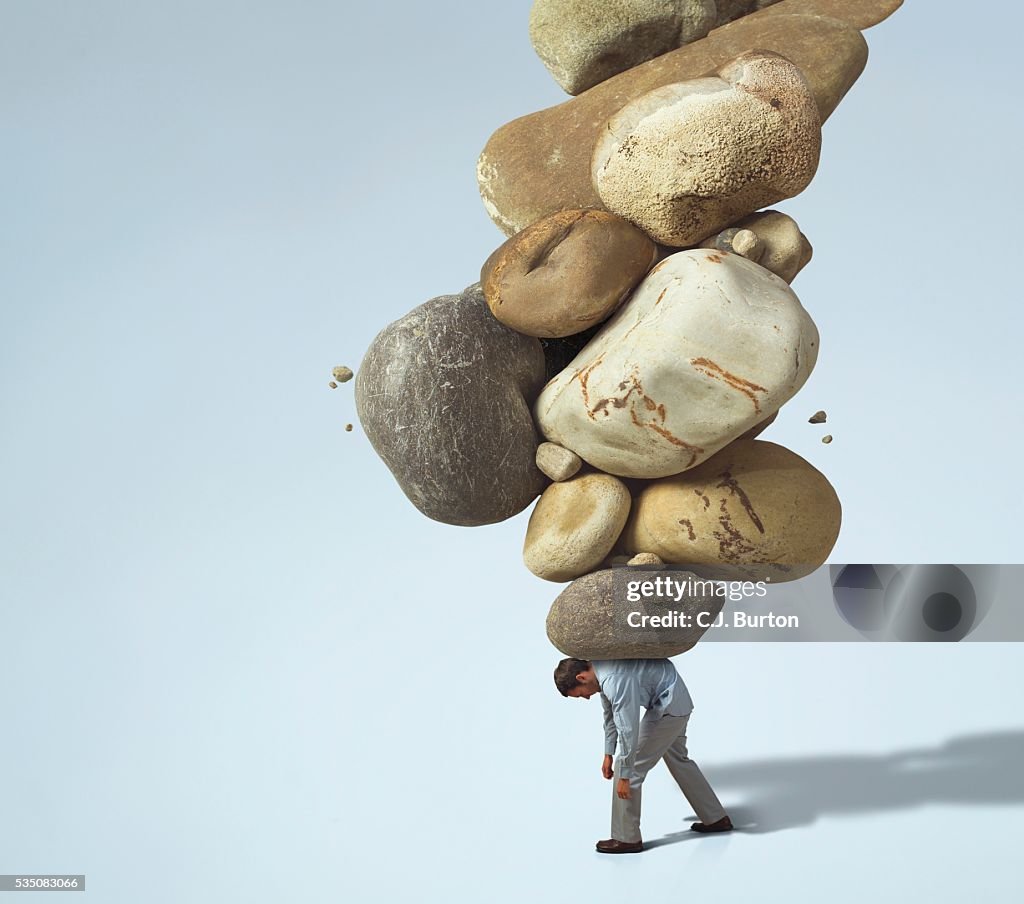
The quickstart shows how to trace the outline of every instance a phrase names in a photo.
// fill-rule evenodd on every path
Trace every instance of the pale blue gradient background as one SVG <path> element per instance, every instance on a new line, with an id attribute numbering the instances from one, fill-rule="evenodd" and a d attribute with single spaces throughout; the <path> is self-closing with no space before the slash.
<path id="1" fill-rule="evenodd" d="M 356 364 L 377 330 L 432 295 L 461 290 L 501 239 L 476 196 L 474 160 L 490 133 L 508 119 L 563 99 L 527 42 L 528 0 L 513 3 L 137 2 L 0 3 L 0 422 L 0 639 L 0 872 L 84 872 L 94 902 L 558 901 L 701 900 L 949 901 L 1022 891 L 1017 850 L 1023 802 L 1020 645 L 705 645 L 677 660 L 696 702 L 690 749 L 747 832 L 660 846 L 637 858 L 599 858 L 591 846 L 607 833 L 609 786 L 600 779 L 600 709 L 557 696 L 543 620 L 557 587 L 532 578 L 518 557 L 527 514 L 492 528 L 460 529 L 426 521 L 403 497 L 355 423 L 352 385 L 326 388 L 333 364 Z M 1020 204 L 1019 4 L 912 3 L 866 35 L 873 50 L 867 71 L 826 126 L 821 170 L 806 194 L 786 204 L 815 245 L 815 259 L 794 285 L 822 332 L 822 356 L 811 380 L 765 436 L 802 454 L 830 477 L 844 501 L 844 526 L 833 561 L 1019 562 L 1022 487 L 1015 474 L 1021 446 L 1019 254 L 1015 216 Z M 685 831 L 689 810 L 662 769 L 645 790 L 645 838 Z M 805 423 L 819 406 L 831 414 L 825 429 Z"/>

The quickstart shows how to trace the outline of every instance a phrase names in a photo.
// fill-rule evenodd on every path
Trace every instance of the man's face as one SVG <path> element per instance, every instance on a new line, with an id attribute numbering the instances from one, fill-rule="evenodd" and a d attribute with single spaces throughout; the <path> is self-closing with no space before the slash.
<path id="1" fill-rule="evenodd" d="M 592 668 L 585 672 L 579 673 L 577 677 L 578 684 L 568 692 L 568 696 L 577 698 L 588 699 L 601 690 Z"/>

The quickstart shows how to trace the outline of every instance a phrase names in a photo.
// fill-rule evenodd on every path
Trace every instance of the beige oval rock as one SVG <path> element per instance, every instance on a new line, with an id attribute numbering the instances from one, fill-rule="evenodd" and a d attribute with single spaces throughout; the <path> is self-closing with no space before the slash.
<path id="1" fill-rule="evenodd" d="M 515 235 L 495 251 L 482 267 L 481 282 L 488 305 L 497 319 L 514 330 L 534 337 L 555 338 L 578 334 L 606 319 L 645 275 L 657 259 L 658 248 L 637 226 L 601 210 L 567 210 L 552 214 Z"/>
<path id="2" fill-rule="evenodd" d="M 618 544 L 620 553 L 653 552 L 667 562 L 687 566 L 702 575 L 713 578 L 788 581 L 807 575 L 825 561 L 838 537 L 841 521 L 841 506 L 837 494 L 825 476 L 798 455 L 781 446 L 757 439 L 734 442 L 703 464 L 683 474 L 653 481 L 634 499 L 632 512 Z"/>
<path id="3" fill-rule="evenodd" d="M 572 451 L 553 443 L 545 442 L 538 446 L 536 456 L 536 463 L 539 470 L 555 482 L 562 482 L 568 480 L 578 472 L 582 465 L 582 460 Z"/>
<path id="4" fill-rule="evenodd" d="M 703 593 L 681 593 L 677 599 L 628 598 L 626 584 L 630 580 L 655 580 L 660 577 L 675 581 L 684 588 L 700 578 L 688 571 L 638 572 L 630 567 L 597 571 L 577 578 L 553 601 L 546 622 L 547 635 L 552 644 L 566 655 L 586 660 L 604 659 L 657 658 L 675 656 L 692 648 L 707 629 L 699 624 L 710 625 L 723 607 L 725 596 Z M 668 622 L 652 623 L 652 618 L 663 620 L 668 616 Z M 686 618 L 672 617 L 672 613 L 680 613 Z M 647 623 L 636 623 L 647 615 Z M 697 619 L 702 611 L 707 617 Z M 635 611 L 632 624 L 629 617 Z"/>
<path id="5" fill-rule="evenodd" d="M 653 478 L 674 475 L 697 465 L 748 430 L 764 422 L 799 390 L 813 369 L 818 353 L 818 330 L 788 285 L 769 271 L 737 255 L 700 249 L 675 253 L 657 265 L 626 302 L 564 370 L 546 384 L 534 406 L 535 419 L 546 439 L 570 449 L 598 470 L 624 477 Z"/>
<path id="6" fill-rule="evenodd" d="M 629 491 L 621 481 L 607 474 L 588 473 L 563 482 L 551 484 L 542 494 L 531 515 L 524 544 L 523 559 L 529 570 L 542 579 L 559 582 L 571 580 L 598 567 L 614 546 L 629 514 L 631 499 Z"/>
<path id="7" fill-rule="evenodd" d="M 714 77 L 690 80 L 658 88 L 630 102 L 609 119 L 595 146 L 592 162 L 592 180 L 605 208 L 636 224 L 661 244 L 680 247 L 692 245 L 762 207 L 795 196 L 809 184 L 817 168 L 821 143 L 821 124 L 817 106 L 806 79 L 794 64 L 776 54 L 749 52 L 733 60 Z"/>
<path id="8" fill-rule="evenodd" d="M 630 101 L 658 87 L 710 74 L 747 50 L 761 49 L 781 54 L 799 67 L 812 88 L 822 120 L 826 120 L 863 70 L 867 57 L 867 45 L 858 30 L 879 22 L 898 8 L 902 0 L 786 0 L 712 31 L 707 37 L 630 69 L 557 106 L 516 119 L 495 131 L 479 158 L 477 172 L 481 197 L 490 216 L 505 233 L 511 235 L 549 214 L 562 209 L 599 208 L 603 206 L 591 182 L 589 163 L 600 131 L 611 116 Z"/>

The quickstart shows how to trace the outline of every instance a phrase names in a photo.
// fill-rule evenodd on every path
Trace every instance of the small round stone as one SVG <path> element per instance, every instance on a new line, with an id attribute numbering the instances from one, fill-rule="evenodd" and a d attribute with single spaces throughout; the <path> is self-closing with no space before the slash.
<path id="1" fill-rule="evenodd" d="M 831 433 L 822 437 L 822 443 L 826 444 L 830 444 L 833 440 Z"/>
<path id="2" fill-rule="evenodd" d="M 339 383 L 343 383 L 352 379 L 354 375 L 353 371 L 349 368 L 345 366 L 338 366 L 333 368 L 332 374 L 335 380 Z"/>
<path id="3" fill-rule="evenodd" d="M 353 424 L 348 422 L 345 426 L 345 431 L 350 433 L 353 429 Z"/>
<path id="4" fill-rule="evenodd" d="M 763 251 L 763 246 L 756 233 L 746 229 L 739 229 L 734 235 L 732 239 L 732 250 L 736 253 L 756 262 Z"/>
<path id="5" fill-rule="evenodd" d="M 337 389 L 338 388 L 338 384 L 334 381 L 330 381 L 328 384 L 329 388 L 333 389 Z"/>
<path id="6" fill-rule="evenodd" d="M 630 566 L 663 566 L 665 563 L 660 557 L 652 553 L 639 553 L 629 559 L 626 564 Z"/>

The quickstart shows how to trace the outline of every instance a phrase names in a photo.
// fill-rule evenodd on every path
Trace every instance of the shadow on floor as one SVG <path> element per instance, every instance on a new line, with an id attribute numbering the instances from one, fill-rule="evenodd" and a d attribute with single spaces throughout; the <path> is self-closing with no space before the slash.
<path id="1" fill-rule="evenodd" d="M 819 818 L 835 815 L 881 813 L 932 804 L 994 805 L 1021 806 L 1024 802 L 1024 729 L 962 736 L 934 748 L 917 748 L 884 755 L 820 755 L 745 762 L 702 768 L 729 812 L 738 833 L 761 834 L 812 824 Z M 701 836 L 687 830 L 653 839 L 644 846 L 651 848 Z M 728 799 L 742 795 L 747 804 L 732 807 Z"/>

